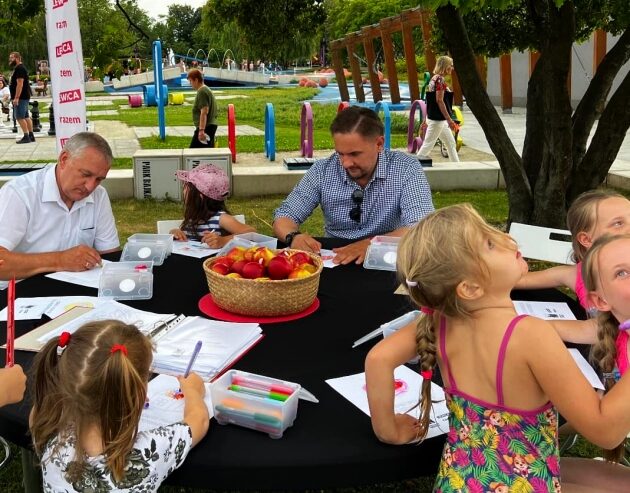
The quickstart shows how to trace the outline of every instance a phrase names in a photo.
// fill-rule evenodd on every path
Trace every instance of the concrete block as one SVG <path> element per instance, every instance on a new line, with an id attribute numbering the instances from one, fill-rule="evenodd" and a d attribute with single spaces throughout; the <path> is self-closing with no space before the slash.
<path id="1" fill-rule="evenodd" d="M 85 89 L 86 93 L 91 92 L 100 92 L 104 91 L 104 85 L 102 81 L 94 80 L 96 81 L 87 81 L 85 84 Z"/>
<path id="2" fill-rule="evenodd" d="M 499 172 L 497 169 L 480 162 L 462 162 L 458 163 L 434 163 L 433 167 L 423 169 L 426 175 L 432 190 L 478 189 L 497 189 L 499 182 Z"/>
<path id="3" fill-rule="evenodd" d="M 302 170 L 290 171 L 285 169 L 280 165 L 274 166 L 246 167 L 233 167 L 233 190 L 234 196 L 241 197 L 250 196 L 280 194 L 288 194 L 301 179 L 306 171 Z"/>
<path id="4" fill-rule="evenodd" d="M 101 183 L 107 191 L 110 199 L 126 199 L 134 197 L 134 192 L 133 169 L 114 169 L 109 171 L 106 179 Z"/>

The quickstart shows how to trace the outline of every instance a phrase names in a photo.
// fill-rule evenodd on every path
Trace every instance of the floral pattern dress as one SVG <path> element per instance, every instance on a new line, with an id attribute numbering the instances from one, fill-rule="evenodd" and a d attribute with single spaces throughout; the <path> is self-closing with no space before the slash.
<path id="1" fill-rule="evenodd" d="M 65 472 L 75 459 L 75 437 L 71 435 L 62 441 L 59 435 L 49 441 L 42 455 L 43 488 L 45 492 L 63 493 L 78 492 L 86 493 L 117 492 L 142 493 L 155 492 L 166 477 L 182 464 L 192 446 L 192 434 L 189 426 L 181 422 L 147 431 L 139 432 L 127 462 L 124 478 L 119 482 L 115 481 L 106 464 L 104 456 L 85 457 L 87 466 L 80 480 L 71 483 L 66 478 Z"/>
<path id="2" fill-rule="evenodd" d="M 440 330 L 440 341 L 442 360 L 448 372 L 450 388 L 445 388 L 450 413 L 448 434 L 434 487 L 434 493 L 466 492 L 471 493 L 561 493 L 558 440 L 557 435 L 557 413 L 551 402 L 539 409 L 526 411 L 506 407 L 503 403 L 502 383 L 498 374 L 497 379 L 497 404 L 483 402 L 458 390 L 449 365 L 445 349 L 445 323 L 442 319 Z M 522 317 L 515 317 L 506 331 L 499 354 L 499 364 L 501 368 L 508 340 L 515 326 Z"/>

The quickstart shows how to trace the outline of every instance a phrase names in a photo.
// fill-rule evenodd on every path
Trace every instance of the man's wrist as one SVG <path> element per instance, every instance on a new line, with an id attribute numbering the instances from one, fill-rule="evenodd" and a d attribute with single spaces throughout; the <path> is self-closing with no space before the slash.
<path id="1" fill-rule="evenodd" d="M 297 235 L 301 234 L 300 230 L 295 230 L 290 232 L 286 235 L 284 239 L 284 243 L 288 246 L 290 246 Z"/>

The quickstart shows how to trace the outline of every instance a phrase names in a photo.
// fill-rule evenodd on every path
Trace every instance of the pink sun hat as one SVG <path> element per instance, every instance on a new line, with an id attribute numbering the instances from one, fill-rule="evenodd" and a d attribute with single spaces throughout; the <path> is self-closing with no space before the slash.
<path id="1" fill-rule="evenodd" d="M 176 171 L 177 178 L 185 182 L 190 182 L 202 194 L 211 199 L 219 201 L 223 201 L 229 193 L 229 178 L 224 170 L 212 164 L 200 165 L 192 170 L 188 171 L 180 170 Z"/>

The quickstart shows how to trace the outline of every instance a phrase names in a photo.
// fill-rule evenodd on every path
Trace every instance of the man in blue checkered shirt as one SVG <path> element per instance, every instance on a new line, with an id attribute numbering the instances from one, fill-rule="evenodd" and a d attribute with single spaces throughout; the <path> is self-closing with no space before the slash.
<path id="1" fill-rule="evenodd" d="M 336 152 L 328 158 L 316 161 L 274 214 L 274 232 L 279 239 L 294 248 L 318 253 L 322 244 L 308 234 L 299 231 L 299 227 L 311 214 L 318 205 L 322 208 L 325 220 L 325 236 L 356 241 L 335 250 L 335 263 L 347 264 L 351 262 L 362 263 L 371 238 L 376 235 L 402 236 L 406 230 L 434 209 L 430 189 L 422 168 L 417 159 L 403 153 L 384 149 L 384 127 L 377 114 L 370 109 L 352 106 L 337 114 L 330 127 Z"/>

